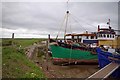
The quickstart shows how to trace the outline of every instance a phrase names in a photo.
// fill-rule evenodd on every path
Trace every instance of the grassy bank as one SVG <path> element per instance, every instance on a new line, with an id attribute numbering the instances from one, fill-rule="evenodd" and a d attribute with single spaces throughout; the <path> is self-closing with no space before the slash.
<path id="1" fill-rule="evenodd" d="M 13 44 L 14 44 L 18 47 L 21 45 L 22 48 L 24 48 L 31 45 L 36 42 L 41 42 L 42 40 L 46 40 L 44 39 L 36 39 L 32 38 L 28 39 L 24 38 L 16 38 L 13 40 Z M 3 39 L 2 40 L 2 44 L 3 46 L 6 45 L 4 46 L 9 45 L 12 43 L 12 39 L 9 39 L 5 38 Z"/>
<path id="2" fill-rule="evenodd" d="M 15 45 L 18 45 L 13 47 L 10 45 L 6 45 L 7 44 L 12 40 L 8 39 L 3 39 L 3 43 L 1 43 L 5 45 L 2 47 L 2 77 L 5 78 L 45 78 L 45 77 L 41 69 L 37 66 L 31 61 L 28 59 L 24 53 L 24 50 L 23 49 L 28 46 L 33 44 L 34 42 L 38 42 L 42 40 L 38 39 L 15 39 L 14 41 Z M 22 46 L 22 50 L 21 51 L 17 51 L 19 50 L 17 49 L 20 44 Z"/>

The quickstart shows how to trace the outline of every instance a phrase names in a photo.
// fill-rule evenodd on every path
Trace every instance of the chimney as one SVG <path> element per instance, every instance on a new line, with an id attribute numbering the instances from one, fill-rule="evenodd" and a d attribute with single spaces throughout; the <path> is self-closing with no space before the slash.
<path id="1" fill-rule="evenodd" d="M 86 34 L 88 34 L 88 31 L 86 29 Z"/>
<path id="2" fill-rule="evenodd" d="M 98 25 L 98 33 L 100 30 L 100 25 Z"/>
<path id="3" fill-rule="evenodd" d="M 110 25 L 109 28 L 110 29 L 111 29 Z"/>

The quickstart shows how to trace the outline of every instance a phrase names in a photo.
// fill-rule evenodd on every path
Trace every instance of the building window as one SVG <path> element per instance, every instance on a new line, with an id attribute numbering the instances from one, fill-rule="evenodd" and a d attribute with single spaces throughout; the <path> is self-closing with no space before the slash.
<path id="1" fill-rule="evenodd" d="M 86 40 L 87 39 L 90 37 L 86 36 Z"/>
<path id="2" fill-rule="evenodd" d="M 102 37 L 102 34 L 100 34 L 100 37 Z"/>
<path id="3" fill-rule="evenodd" d="M 106 37 L 105 33 L 104 36 L 105 37 Z"/>
<path id="4" fill-rule="evenodd" d="M 107 34 L 107 38 L 109 38 L 109 34 Z"/>
<path id="5" fill-rule="evenodd" d="M 99 34 L 96 35 L 99 37 Z"/>
<path id="6" fill-rule="evenodd" d="M 111 35 L 110 33 L 110 37 L 111 39 Z"/>
<path id="7" fill-rule="evenodd" d="M 114 34 L 112 37 L 114 38 Z"/>
<path id="8" fill-rule="evenodd" d="M 91 36 L 91 39 L 94 39 L 94 36 Z"/>
<path id="9" fill-rule="evenodd" d="M 74 36 L 75 39 L 77 39 L 77 36 Z"/>
<path id="10" fill-rule="evenodd" d="M 103 37 L 103 34 L 101 34 L 101 37 Z"/>
<path id="11" fill-rule="evenodd" d="M 100 37 L 100 33 L 98 36 Z"/>
<path id="12" fill-rule="evenodd" d="M 98 37 L 100 37 L 100 34 L 98 34 Z"/>
<path id="13" fill-rule="evenodd" d="M 97 40 L 97 35 L 96 38 Z"/>

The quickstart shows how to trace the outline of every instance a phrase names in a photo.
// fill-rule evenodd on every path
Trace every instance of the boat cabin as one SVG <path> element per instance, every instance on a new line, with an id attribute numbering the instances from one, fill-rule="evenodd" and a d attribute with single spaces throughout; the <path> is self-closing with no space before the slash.
<path id="1" fill-rule="evenodd" d="M 98 35 L 98 40 L 115 40 L 115 36 L 116 34 L 114 30 L 115 29 L 110 28 L 112 27 L 106 28 L 100 28 L 99 24 L 98 26 L 98 30 L 97 35 L 98 33 L 97 37 Z"/>
<path id="2" fill-rule="evenodd" d="M 116 48 L 117 43 L 116 40 L 116 31 L 115 33 L 114 29 L 112 29 L 109 25 L 109 28 L 100 28 L 99 24 L 98 26 L 98 32 L 97 33 L 98 39 L 99 43 L 98 41 L 99 46 L 104 45 L 102 46 L 107 46 L 109 48 Z"/>
<path id="3" fill-rule="evenodd" d="M 74 42 L 79 42 L 87 44 L 90 44 L 92 46 L 97 46 L 98 45 L 97 34 L 95 33 L 88 33 L 86 30 L 86 33 L 80 34 L 67 34 L 65 35 L 66 37 L 71 36 L 71 40 Z"/>

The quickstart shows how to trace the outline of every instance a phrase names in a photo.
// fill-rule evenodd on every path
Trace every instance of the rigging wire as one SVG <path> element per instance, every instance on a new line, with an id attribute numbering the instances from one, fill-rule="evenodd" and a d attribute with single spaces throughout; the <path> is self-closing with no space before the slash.
<path id="1" fill-rule="evenodd" d="M 72 14 L 72 16 L 73 16 L 80 21 L 84 22 L 85 23 L 93 28 L 94 27 L 95 28 L 97 27 L 93 25 L 88 23 L 87 22 L 80 19 Z"/>
<path id="2" fill-rule="evenodd" d="M 70 18 L 72 17 L 69 17 L 69 21 L 70 25 L 69 24 L 70 27 L 70 31 L 72 35 L 72 30 L 71 23 L 71 19 Z M 70 14 L 69 13 L 69 15 L 70 15 Z"/>
<path id="3" fill-rule="evenodd" d="M 67 0 L 67 11 L 69 8 L 69 0 Z"/>
<path id="4" fill-rule="evenodd" d="M 60 31 L 61 31 L 65 21 L 66 15 L 66 13 L 63 20 L 63 22 L 61 24 L 60 28 L 56 37 L 56 41 L 58 37 L 60 33 Z"/>
<path id="5" fill-rule="evenodd" d="M 84 29 L 86 32 L 87 29 L 82 26 L 75 18 L 71 16 L 71 19 L 72 17 L 74 21 L 79 24 L 82 28 L 80 29 Z"/>

